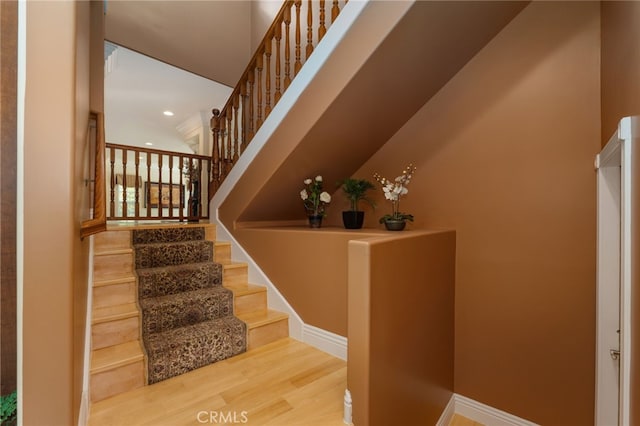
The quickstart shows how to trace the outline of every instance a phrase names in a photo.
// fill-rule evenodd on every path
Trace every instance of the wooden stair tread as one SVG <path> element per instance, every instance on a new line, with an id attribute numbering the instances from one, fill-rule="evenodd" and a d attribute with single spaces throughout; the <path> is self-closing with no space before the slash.
<path id="1" fill-rule="evenodd" d="M 95 251 L 94 255 L 97 256 L 117 255 L 120 254 L 132 254 L 134 249 L 130 248 L 113 248 L 115 249 L 97 250 Z"/>
<path id="2" fill-rule="evenodd" d="M 103 372 L 115 368 L 143 360 L 144 357 L 142 349 L 138 340 L 137 340 L 92 351 L 91 365 L 90 372 L 92 374 Z"/>
<path id="3" fill-rule="evenodd" d="M 248 329 L 252 329 L 283 320 L 288 319 L 289 315 L 285 313 L 273 310 L 267 309 L 267 310 L 251 312 L 243 314 L 236 315 L 238 318 L 247 324 Z"/>
<path id="4" fill-rule="evenodd" d="M 233 291 L 234 296 L 240 296 L 257 293 L 266 292 L 267 288 L 263 286 L 245 283 L 234 283 L 226 284 L 225 285 L 223 281 L 223 286 L 228 289 Z"/>
<path id="5" fill-rule="evenodd" d="M 92 324 L 96 324 L 116 320 L 138 316 L 139 312 L 136 303 L 125 304 L 93 309 Z"/>
<path id="6" fill-rule="evenodd" d="M 175 222 L 171 223 L 157 222 L 152 221 L 147 223 L 134 222 L 130 223 L 107 223 L 107 231 L 127 231 L 147 229 L 177 228 L 195 227 L 210 228 L 216 228 L 215 224 L 202 221 L 198 222 Z"/>
<path id="7" fill-rule="evenodd" d="M 248 267 L 248 264 L 245 262 L 236 262 L 232 261 L 231 263 L 223 263 L 222 265 L 224 270 L 229 269 L 240 269 Z"/>
<path id="8" fill-rule="evenodd" d="M 124 276 L 116 278 L 107 279 L 101 280 L 95 280 L 93 284 L 93 287 L 99 287 L 106 286 L 115 285 L 133 282 L 135 281 L 135 276 L 131 275 L 129 276 Z"/>

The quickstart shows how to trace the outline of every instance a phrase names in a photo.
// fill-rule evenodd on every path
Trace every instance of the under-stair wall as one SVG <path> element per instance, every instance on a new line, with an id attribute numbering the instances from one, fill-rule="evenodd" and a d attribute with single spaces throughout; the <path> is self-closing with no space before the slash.
<path id="1" fill-rule="evenodd" d="M 306 225 L 304 211 L 297 195 L 305 178 L 322 174 L 330 191 L 333 182 L 350 175 L 396 132 L 408 118 L 448 81 L 459 69 L 521 10 L 525 3 L 495 3 L 413 2 L 349 2 L 283 97 L 275 107 L 214 197 L 211 209 L 218 207 L 216 219 L 221 233 L 234 244 L 234 254 L 249 263 L 253 282 L 265 283 L 275 295 L 279 293 L 263 270 L 258 259 L 254 257 L 261 249 L 246 238 L 256 227 Z M 291 334 L 308 342 L 305 333 L 309 326 L 324 327 L 316 322 L 306 323 L 312 315 L 304 307 L 289 300 L 301 318 L 292 324 Z M 339 226 L 340 194 L 335 193 L 326 225 Z M 466 31 L 453 41 L 448 36 L 452 19 L 464 26 Z M 283 294 L 299 285 L 293 274 L 289 282 L 277 281 L 277 286 Z M 327 335 L 327 342 L 343 337 L 335 331 L 347 328 L 345 322 Z M 328 280 L 341 283 L 346 289 L 346 278 L 331 271 Z M 440 61 L 441 56 L 447 56 L 448 62 Z M 275 303 L 288 304 L 282 298 Z"/>

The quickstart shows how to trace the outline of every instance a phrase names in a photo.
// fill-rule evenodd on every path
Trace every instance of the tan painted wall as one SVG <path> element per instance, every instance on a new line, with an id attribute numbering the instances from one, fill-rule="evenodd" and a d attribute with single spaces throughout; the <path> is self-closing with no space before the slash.
<path id="1" fill-rule="evenodd" d="M 416 215 L 415 228 L 450 227 L 457 231 L 455 392 L 538 423 L 549 425 L 591 425 L 594 407 L 595 290 L 595 176 L 592 162 L 600 147 L 599 3 L 591 2 L 539 2 L 527 7 L 399 131 L 356 175 L 371 176 L 375 170 L 390 178 L 397 175 L 410 160 L 419 168 L 401 209 Z"/>
<path id="2" fill-rule="evenodd" d="M 353 397 L 354 424 L 372 425 L 413 424 L 427 425 L 436 424 L 453 392 L 455 253 L 455 232 L 433 232 L 414 232 L 388 233 L 383 237 L 349 242 L 349 330 L 348 385 Z"/>
<path id="3" fill-rule="evenodd" d="M 251 56 L 251 1 L 218 0 L 200 1 L 143 1 L 107 1 L 106 27 L 106 38 L 115 43 L 199 75 L 232 87 L 237 83 Z"/>
<path id="4" fill-rule="evenodd" d="M 601 5 L 602 25 L 602 63 L 601 67 L 602 79 L 602 145 L 604 146 L 615 131 L 620 119 L 627 116 L 640 114 L 640 80 L 638 76 L 640 68 L 640 2 L 634 1 L 602 1 Z"/>
<path id="5" fill-rule="evenodd" d="M 251 35 L 251 54 L 256 51 L 259 44 L 265 36 L 266 32 L 273 22 L 275 17 L 283 4 L 283 0 L 254 0 L 250 2 L 251 4 L 251 23 L 250 27 Z"/>
<path id="6" fill-rule="evenodd" d="M 87 71 L 89 60 L 87 46 L 80 43 L 76 53 L 76 41 L 88 38 L 88 4 L 66 2 L 27 2 L 27 57 L 24 138 L 24 213 L 23 296 L 22 405 L 21 419 L 23 425 L 67 425 L 77 423 L 80 392 L 82 387 L 82 352 L 84 348 L 84 314 L 86 310 L 87 257 L 88 243 L 79 241 L 80 215 L 76 189 L 83 183 L 79 172 L 78 151 L 83 145 L 88 116 L 89 92 Z"/>
<path id="7" fill-rule="evenodd" d="M 105 16 L 103 11 L 104 9 L 103 1 L 92 1 L 90 8 L 90 22 L 91 28 L 90 41 L 90 79 L 91 83 L 90 104 L 91 110 L 97 112 L 104 112 L 104 62 Z"/>
<path id="8" fill-rule="evenodd" d="M 96 172 L 88 165 L 89 161 L 94 161 L 95 149 L 87 149 L 88 118 L 90 110 L 103 112 L 104 84 L 103 66 L 95 66 L 97 55 L 101 60 L 99 64 L 103 65 L 103 18 L 101 2 L 76 2 L 75 89 L 75 138 L 71 147 L 73 157 L 72 182 L 74 206 L 72 211 L 73 223 L 73 338 L 73 403 L 72 410 L 74 421 L 77 425 L 82 395 L 87 308 L 89 266 L 89 238 L 80 241 L 80 227 L 83 220 L 90 219 L 93 193 L 86 190 L 85 180 L 90 172 Z"/>
<path id="9" fill-rule="evenodd" d="M 377 234 L 353 231 L 349 232 L 342 229 L 325 227 L 319 230 L 293 227 L 289 228 L 237 229 L 234 235 L 243 247 L 250 249 L 251 256 L 269 277 L 272 282 L 277 283 L 278 289 L 301 317 L 305 323 L 324 329 L 343 336 L 347 336 L 347 262 L 348 240 L 369 237 Z"/>
<path id="10" fill-rule="evenodd" d="M 626 116 L 640 114 L 640 80 L 638 76 L 640 72 L 640 2 L 607 1 L 601 3 L 601 37 L 602 41 L 601 82 L 602 107 L 601 111 L 602 129 L 602 146 L 606 144 L 615 131 L 619 120 Z M 635 326 L 632 330 L 631 391 L 631 401 L 640 401 L 640 328 Z M 633 199 L 636 216 L 632 225 L 635 230 L 633 246 L 634 253 L 638 253 L 640 249 L 638 226 L 640 211 L 636 202 L 640 199 L 640 157 L 636 147 L 634 154 L 635 175 L 634 180 L 636 194 Z M 633 287 L 632 292 L 632 324 L 640 324 L 640 274 L 637 262 L 632 266 Z M 640 424 L 640 406 L 636 403 L 631 404 L 631 424 Z M 639 140 L 635 141 L 637 147 Z"/>
<path id="11" fill-rule="evenodd" d="M 405 2 L 370 2 L 311 83 L 297 99 L 295 106 L 283 121 L 221 207 L 221 218 L 242 221 L 295 219 L 304 214 L 299 197 L 290 196 L 301 191 L 303 178 L 323 174 L 328 191 L 333 191 L 338 180 L 350 175 L 383 145 L 411 116 L 524 7 L 522 2 L 421 2 L 410 5 Z M 455 37 L 448 37 L 451 33 L 451 21 L 466 29 Z M 338 216 L 343 207 L 331 207 L 331 214 Z M 341 220 L 329 216 L 329 223 L 341 224 Z M 436 64 L 437 58 L 445 58 Z"/>

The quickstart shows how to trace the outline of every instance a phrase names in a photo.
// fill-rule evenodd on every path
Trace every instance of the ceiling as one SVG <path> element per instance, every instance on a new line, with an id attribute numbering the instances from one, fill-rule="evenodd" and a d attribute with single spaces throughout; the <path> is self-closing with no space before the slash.
<path id="1" fill-rule="evenodd" d="M 207 129 L 212 109 L 223 107 L 231 93 L 232 88 L 122 47 L 107 42 L 105 66 L 105 129 L 107 142 L 135 146 L 144 146 L 148 143 L 152 143 L 151 148 L 181 152 L 194 152 L 193 148 L 185 141 L 186 137 L 177 128 L 192 128 L 196 125 L 200 125 Z M 172 111 L 174 116 L 163 115 L 163 111 Z"/>
<path id="2" fill-rule="evenodd" d="M 105 40 L 109 40 L 105 52 L 109 53 L 109 45 L 119 46 L 106 62 L 110 71 L 105 70 L 105 118 L 107 142 L 144 147 L 144 142 L 152 142 L 154 148 L 184 152 L 192 151 L 177 127 L 192 127 L 198 123 L 208 132 L 211 109 L 223 107 L 232 90 L 229 86 L 236 84 L 256 47 L 282 4 L 282 0 L 161 0 L 127 1 L 111 0 L 105 3 Z M 176 114 L 172 117 L 164 117 L 162 111 L 169 109 Z"/>
<path id="3" fill-rule="evenodd" d="M 253 53 L 251 45 L 251 30 L 254 26 L 253 13 L 266 0 L 174 0 L 170 1 L 162 0 L 110 0 L 105 3 L 105 39 L 117 44 L 230 86 L 235 85 Z M 274 18 L 270 18 L 266 24 L 260 22 L 262 36 Z"/>

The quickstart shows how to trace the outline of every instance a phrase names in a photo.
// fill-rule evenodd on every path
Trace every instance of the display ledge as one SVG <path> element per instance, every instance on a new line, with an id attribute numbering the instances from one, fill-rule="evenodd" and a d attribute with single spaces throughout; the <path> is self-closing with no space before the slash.
<path id="1" fill-rule="evenodd" d="M 235 229 L 239 230 L 291 232 L 303 232 L 333 234 L 349 234 L 364 238 L 382 236 L 406 236 L 447 231 L 451 231 L 451 228 L 435 229 L 420 229 L 422 228 L 411 229 L 407 228 L 401 231 L 387 231 L 381 224 L 379 228 L 364 227 L 360 229 L 347 229 L 341 226 L 329 225 L 324 225 L 319 228 L 312 228 L 304 221 L 297 220 L 295 221 L 271 221 L 239 222 L 235 223 Z"/>

